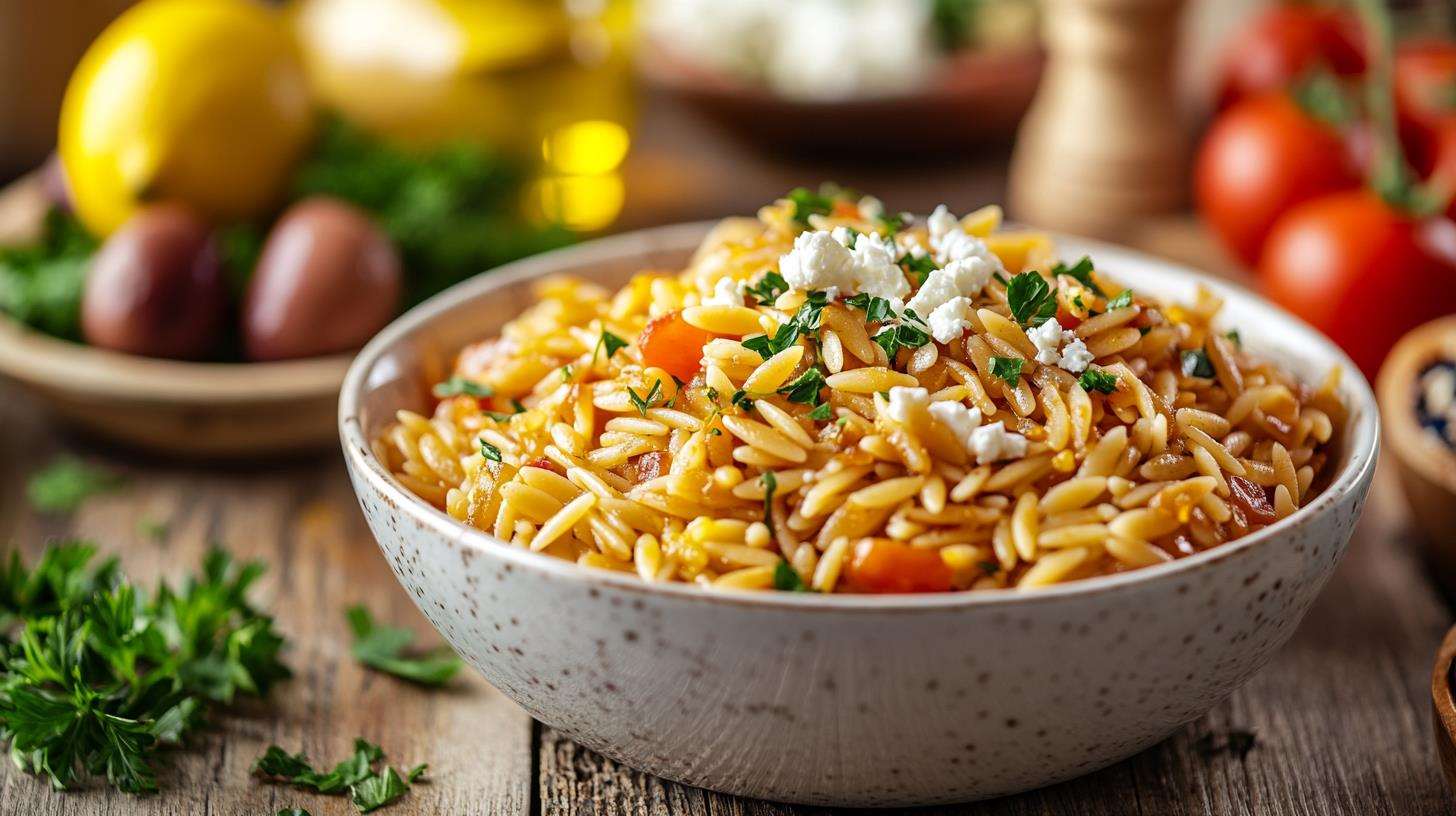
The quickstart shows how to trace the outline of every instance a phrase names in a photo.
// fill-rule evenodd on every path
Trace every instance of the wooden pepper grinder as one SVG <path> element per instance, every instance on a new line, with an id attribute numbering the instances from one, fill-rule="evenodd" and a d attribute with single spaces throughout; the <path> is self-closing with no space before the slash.
<path id="1" fill-rule="evenodd" d="M 1175 101 L 1173 60 L 1183 0 L 1046 0 L 1044 16 L 1049 65 L 1035 100 L 1021 127 L 1012 158 L 1009 201 L 1013 217 L 1036 226 L 1098 236 L 1114 236 L 1139 217 L 1176 211 L 1186 202 L 1189 141 Z"/>

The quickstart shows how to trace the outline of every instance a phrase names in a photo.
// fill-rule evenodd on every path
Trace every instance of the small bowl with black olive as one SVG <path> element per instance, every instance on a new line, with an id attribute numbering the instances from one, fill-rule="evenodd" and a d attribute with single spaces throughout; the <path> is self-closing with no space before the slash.
<path id="1" fill-rule="evenodd" d="M 0 372 L 43 399 L 56 417 L 98 435 L 136 447 L 176 456 L 257 457 L 324 448 L 334 437 L 335 397 L 352 354 L 399 311 L 403 297 L 402 261 L 389 239 L 364 212 L 342 201 L 316 195 L 285 208 L 263 241 L 247 282 L 230 281 L 219 232 L 182 204 L 166 202 L 145 206 L 89 255 L 76 255 L 71 272 L 82 287 L 72 338 L 54 336 L 8 316 L 0 316 Z M 33 178 L 5 197 L 6 223 L 31 222 L 44 229 L 42 214 L 57 204 Z M 39 275 L 68 274 L 59 268 L 36 270 Z"/>
<path id="2" fill-rule="evenodd" d="M 1398 342 L 1384 362 L 1376 384 L 1384 431 L 1413 517 L 1424 536 L 1427 554 L 1435 575 L 1449 593 L 1456 595 L 1456 314 L 1429 322 L 1411 331 Z"/>

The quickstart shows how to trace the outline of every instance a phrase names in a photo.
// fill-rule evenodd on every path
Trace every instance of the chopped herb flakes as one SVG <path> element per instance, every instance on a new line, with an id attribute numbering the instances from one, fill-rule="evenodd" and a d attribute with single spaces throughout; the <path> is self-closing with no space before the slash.
<path id="1" fill-rule="evenodd" d="M 833 415 L 831 405 L 826 402 L 817 404 L 808 415 L 809 419 L 816 421 L 828 421 Z"/>
<path id="2" fill-rule="evenodd" d="M 609 361 L 618 350 L 629 345 L 628 341 L 613 333 L 608 331 L 603 331 L 601 338 L 593 353 L 593 360 L 599 351 L 605 350 L 606 357 Z"/>
<path id="3" fill-rule="evenodd" d="M 798 187 L 790 191 L 786 197 L 793 205 L 794 211 L 792 216 L 795 221 L 807 226 L 809 222 L 809 215 L 827 215 L 832 212 L 834 204 L 834 198 L 825 194 L 823 190 L 819 193 L 815 193 L 803 187 Z"/>
<path id="4" fill-rule="evenodd" d="M 889 362 L 892 367 L 901 348 L 914 349 L 925 345 L 930 342 L 931 337 L 928 330 L 914 310 L 906 309 L 902 314 L 901 322 L 883 329 L 872 338 L 886 353 Z"/>
<path id="5" fill-rule="evenodd" d="M 782 388 L 777 392 L 785 395 L 790 402 L 808 405 L 814 405 L 819 403 L 819 394 L 826 385 L 825 378 L 821 369 L 817 366 L 811 366 L 797 378 Z"/>
<path id="6" fill-rule="evenodd" d="M 775 589 L 782 591 L 799 592 L 806 592 L 810 590 L 796 570 L 788 562 L 780 561 L 775 567 L 773 579 Z"/>
<path id="7" fill-rule="evenodd" d="M 754 405 L 754 401 L 745 390 L 739 389 L 730 397 L 730 404 L 746 412 L 752 410 Z"/>
<path id="8" fill-rule="evenodd" d="M 482 455 L 488 460 L 496 462 L 503 462 L 502 454 L 499 448 L 483 439 L 478 439 Z"/>
<path id="9" fill-rule="evenodd" d="M 1225 336 L 1238 348 L 1242 348 L 1242 341 L 1240 332 L 1236 329 L 1234 329 L 1227 332 Z"/>
<path id="10" fill-rule="evenodd" d="M 779 326 L 772 338 L 762 334 L 742 340 L 742 345 L 758 353 L 763 359 L 767 359 L 795 344 L 801 335 L 816 336 L 822 321 L 822 311 L 828 302 L 826 293 L 820 291 L 813 291 L 808 293 L 804 302 L 789 321 Z"/>
<path id="11" fill-rule="evenodd" d="M 66 456 L 58 459 L 28 480 L 26 491 L 28 500 L 36 510 L 46 513 L 61 514 L 75 512 L 89 497 L 120 489 L 125 483 L 125 479 L 119 475 L 99 467 L 88 464 L 77 458 Z"/>
<path id="12" fill-rule="evenodd" d="M 991 371 L 994 376 L 1013 386 L 1018 383 L 1025 361 L 1021 359 L 1012 357 L 991 357 Z"/>
<path id="13" fill-rule="evenodd" d="M 463 667 L 460 659 L 446 647 L 412 654 L 413 633 L 408 629 L 378 625 L 367 608 L 360 604 L 347 609 L 346 618 L 354 637 L 351 651 L 356 660 L 369 667 L 419 684 L 436 686 L 446 684 Z"/>
<path id="14" fill-rule="evenodd" d="M 303 753 L 289 754 L 277 745 L 271 745 L 254 764 L 252 772 L 266 778 L 287 783 L 325 795 L 343 795 L 346 791 L 359 813 L 368 813 L 398 800 L 407 793 L 411 784 L 422 778 L 428 766 L 424 764 L 416 765 L 403 775 L 387 764 L 375 770 L 374 765 L 383 761 L 385 755 L 378 745 L 356 737 L 354 752 L 350 757 L 338 763 L 327 774 L 316 770 Z"/>
<path id="15" fill-rule="evenodd" d="M 1078 382 L 1085 391 L 1092 392 L 1096 391 L 1105 394 L 1111 394 L 1116 390 L 1118 380 L 1116 376 L 1104 370 L 1089 367 L 1079 378 Z"/>
<path id="16" fill-rule="evenodd" d="M 639 394 L 629 386 L 628 391 L 629 399 L 641 416 L 646 417 L 648 411 L 661 396 L 662 380 L 655 380 L 645 396 Z"/>
<path id="17" fill-rule="evenodd" d="M 1015 319 L 1023 325 L 1038 325 L 1055 316 L 1057 309 L 1055 293 L 1041 275 L 1033 270 L 1016 275 L 1007 284 L 1008 304 Z"/>
<path id="18" fill-rule="evenodd" d="M 1107 307 L 1109 311 L 1126 307 L 1132 305 L 1132 293 L 1130 289 L 1125 289 L 1107 303 Z"/>
<path id="19" fill-rule="evenodd" d="M 768 269 L 755 285 L 745 287 L 745 292 L 761 304 L 773 304 L 777 298 L 790 288 L 786 280 L 776 271 Z"/>
<path id="20" fill-rule="evenodd" d="M 479 398 L 491 397 L 494 393 L 492 388 L 484 384 L 459 376 L 455 376 L 444 382 L 436 385 L 433 390 L 434 396 L 439 399 L 445 399 L 463 395 Z"/>
<path id="21" fill-rule="evenodd" d="M 1093 264 L 1089 256 L 1084 256 L 1070 267 L 1060 262 L 1055 265 L 1052 270 L 1053 277 L 1063 275 L 1071 277 L 1095 293 L 1102 295 L 1102 291 L 1092 278 Z"/>
<path id="22" fill-rule="evenodd" d="M 937 268 L 934 259 L 928 255 L 917 256 L 907 253 L 899 259 L 898 264 L 908 273 L 916 277 L 917 283 L 923 285 L 929 274 Z"/>
<path id="23" fill-rule="evenodd" d="M 1183 375 L 1188 377 L 1211 378 L 1215 377 L 1215 371 L 1205 351 L 1200 348 L 1181 351 L 1181 365 Z"/>
<path id="24" fill-rule="evenodd" d="M 846 305 L 859 309 L 865 313 L 866 322 L 873 323 L 885 322 L 894 316 L 888 300 L 865 293 L 860 293 L 844 300 Z"/>

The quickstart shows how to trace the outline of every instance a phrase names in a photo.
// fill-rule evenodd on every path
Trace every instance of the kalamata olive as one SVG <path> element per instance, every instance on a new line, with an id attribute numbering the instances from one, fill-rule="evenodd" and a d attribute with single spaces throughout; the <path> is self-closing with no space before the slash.
<path id="1" fill-rule="evenodd" d="M 189 210 L 177 204 L 159 204 L 141 210 L 108 239 L 92 259 L 82 296 L 81 319 L 84 338 L 92 345 L 145 356 L 191 359 L 203 357 L 215 349 L 224 325 L 226 298 L 219 253 L 209 225 Z"/>
<path id="2" fill-rule="evenodd" d="M 247 355 L 253 360 L 275 360 L 321 355 L 358 348 L 391 319 L 398 308 L 402 287 L 401 262 L 391 242 L 363 211 L 340 201 L 316 196 L 294 205 L 277 222 L 267 239 L 249 287 L 242 315 L 242 334 Z"/>

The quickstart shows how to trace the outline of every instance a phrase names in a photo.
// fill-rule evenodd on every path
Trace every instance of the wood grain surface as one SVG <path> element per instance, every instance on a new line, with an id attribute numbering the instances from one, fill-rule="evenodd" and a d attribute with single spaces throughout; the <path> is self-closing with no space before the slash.
<path id="1" fill-rule="evenodd" d="M 194 568 L 210 541 L 222 542 L 240 556 L 262 558 L 272 566 L 256 597 L 276 615 L 291 644 L 287 657 L 297 676 L 279 686 L 267 702 L 243 704 L 187 750 L 170 756 L 161 795 L 140 799 L 113 794 L 100 785 L 62 794 L 4 764 L 0 771 L 0 815 L 112 813 L 269 816 L 282 807 L 304 806 L 317 816 L 354 812 L 345 799 L 322 797 L 254 780 L 247 769 L 271 741 L 330 761 L 343 755 L 356 735 L 378 742 L 399 765 L 430 761 L 433 776 L 385 814 L 809 814 L 827 811 L 739 800 L 656 780 L 601 758 L 532 720 L 480 679 L 466 675 L 445 691 L 426 691 L 362 669 L 349 657 L 343 607 L 365 601 L 383 618 L 433 636 L 396 583 L 365 529 L 337 456 L 265 466 L 205 470 L 145 459 L 57 433 L 34 405 L 0 384 L 0 546 L 35 554 L 46 538 L 76 535 L 94 539 L 139 581 L 178 576 Z M 1040 792 L 928 813 L 1087 816 L 1106 814 L 1335 814 L 1435 816 L 1456 808 L 1442 781 L 1431 737 L 1427 686 L 1432 656 L 1451 617 L 1417 562 L 1401 500 L 1387 466 L 1380 477 L 1351 551 L 1292 642 L 1244 689 L 1168 741 L 1114 768 Z M 86 457 L 128 475 L 124 490 L 92 499 L 72 518 L 39 517 L 23 502 L 24 479 L 63 451 Z M 164 522 L 170 533 L 159 542 L 138 528 Z M 1238 743 L 1248 731 L 1256 736 L 1246 753 Z"/>

